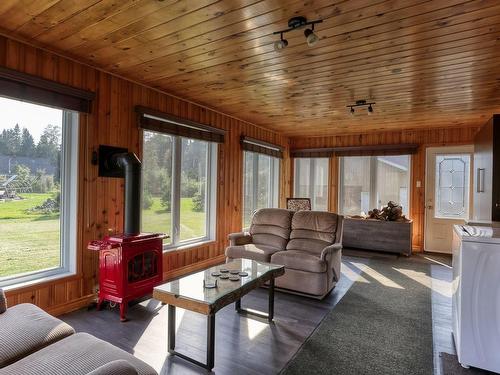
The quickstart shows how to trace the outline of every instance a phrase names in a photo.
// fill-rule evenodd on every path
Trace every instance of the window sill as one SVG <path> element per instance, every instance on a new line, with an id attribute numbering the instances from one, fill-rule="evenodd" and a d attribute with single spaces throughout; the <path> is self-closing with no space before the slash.
<path id="1" fill-rule="evenodd" d="M 205 239 L 207 240 L 202 240 L 198 242 L 189 243 L 185 244 L 181 244 L 177 246 L 164 248 L 162 253 L 173 253 L 188 250 L 192 248 L 200 247 L 202 246 L 206 246 L 210 244 L 215 244 L 216 242 L 215 240 L 211 239 Z"/>
<path id="2" fill-rule="evenodd" d="M 34 286 L 40 284 L 47 283 L 52 281 L 70 277 L 76 275 L 74 272 L 62 271 L 63 272 L 48 276 L 42 276 L 26 281 L 15 281 L 11 284 L 1 285 L 0 286 L 3 290 L 7 292 Z"/>

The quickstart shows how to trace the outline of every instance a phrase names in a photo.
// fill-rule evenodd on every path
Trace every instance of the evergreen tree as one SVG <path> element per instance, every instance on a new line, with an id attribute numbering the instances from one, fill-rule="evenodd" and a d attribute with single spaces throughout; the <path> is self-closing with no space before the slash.
<path id="1" fill-rule="evenodd" d="M 33 136 L 30 133 L 28 129 L 24 128 L 23 127 L 20 145 L 20 150 L 19 154 L 22 156 L 27 156 L 29 157 L 34 156 L 36 150 L 35 149 L 35 144 Z"/>
<path id="2" fill-rule="evenodd" d="M 60 129 L 56 126 L 49 123 L 43 131 L 41 135 L 36 149 L 36 153 L 38 157 L 48 158 L 54 162 L 58 162 L 58 156 L 60 149 Z"/>

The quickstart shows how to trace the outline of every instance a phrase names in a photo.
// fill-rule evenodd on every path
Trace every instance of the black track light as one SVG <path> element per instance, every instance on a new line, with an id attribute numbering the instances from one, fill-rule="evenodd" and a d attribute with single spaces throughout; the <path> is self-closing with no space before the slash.
<path id="1" fill-rule="evenodd" d="M 322 20 L 308 21 L 305 17 L 299 16 L 291 18 L 288 22 L 288 29 L 283 30 L 272 33 L 275 34 L 280 34 L 281 37 L 279 41 L 274 42 L 274 49 L 279 52 L 283 50 L 288 44 L 287 40 L 283 39 L 283 34 L 296 29 L 302 28 L 309 25 L 312 27 L 304 30 L 304 35 L 306 39 L 308 46 L 312 46 L 316 45 L 319 40 L 318 35 L 314 31 L 314 25 L 318 23 L 322 23 Z"/>
<path id="2" fill-rule="evenodd" d="M 350 114 L 353 115 L 354 115 L 355 111 L 355 107 L 366 106 L 367 106 L 367 111 L 368 115 L 369 115 L 373 114 L 374 110 L 372 106 L 376 104 L 375 102 L 368 102 L 365 100 L 357 100 L 355 104 L 346 105 L 347 108 L 350 108 Z"/>
<path id="3" fill-rule="evenodd" d="M 304 31 L 304 34 L 306 38 L 306 41 L 309 47 L 316 45 L 319 40 L 319 37 L 314 32 L 314 25 L 313 23 L 311 29 L 309 29 L 309 28 Z"/>
<path id="4" fill-rule="evenodd" d="M 275 42 L 274 45 L 274 47 L 275 51 L 280 52 L 285 48 L 288 46 L 288 41 L 285 39 L 283 39 L 283 34 L 281 34 L 281 36 L 280 40 Z"/>

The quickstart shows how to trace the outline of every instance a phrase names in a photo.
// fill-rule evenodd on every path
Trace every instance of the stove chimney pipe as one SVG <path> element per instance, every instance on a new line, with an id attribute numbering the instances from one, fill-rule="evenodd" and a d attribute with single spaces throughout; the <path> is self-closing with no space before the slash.
<path id="1" fill-rule="evenodd" d="M 112 155 L 117 166 L 121 168 L 124 172 L 125 178 L 125 194 L 124 217 L 124 231 L 125 235 L 136 235 L 140 233 L 141 213 L 141 162 L 135 154 L 131 152 Z"/>

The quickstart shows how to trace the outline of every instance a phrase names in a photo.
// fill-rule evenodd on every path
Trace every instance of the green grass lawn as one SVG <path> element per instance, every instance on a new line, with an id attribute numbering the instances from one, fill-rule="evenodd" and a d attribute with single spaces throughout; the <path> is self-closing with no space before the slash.
<path id="1" fill-rule="evenodd" d="M 22 194 L 23 200 L 0 202 L 0 277 L 10 276 L 16 274 L 57 267 L 60 262 L 59 214 L 46 215 L 38 213 L 30 213 L 26 211 L 40 204 L 53 195 L 49 194 Z"/>
<path id="2" fill-rule="evenodd" d="M 180 229 L 180 239 L 183 240 L 206 236 L 206 229 L 205 212 L 195 212 L 192 210 L 193 204 L 191 198 L 181 198 Z M 142 230 L 146 232 L 162 232 L 171 235 L 171 213 L 165 211 L 161 204 L 159 197 L 153 197 L 153 205 L 147 210 L 142 210 Z"/>
<path id="3" fill-rule="evenodd" d="M 30 213 L 28 210 L 44 202 L 52 194 L 23 194 L 23 200 L 16 201 L 0 202 L 0 278 L 16 274 L 30 272 L 57 267 L 60 263 L 60 226 L 58 214 L 45 215 L 38 213 Z M 181 240 L 205 236 L 205 213 L 192 211 L 192 198 L 181 198 L 181 219 L 180 236 Z M 155 197 L 151 208 L 142 212 L 143 232 L 162 232 L 171 235 L 171 214 L 166 212 L 161 205 L 159 197 Z"/>

